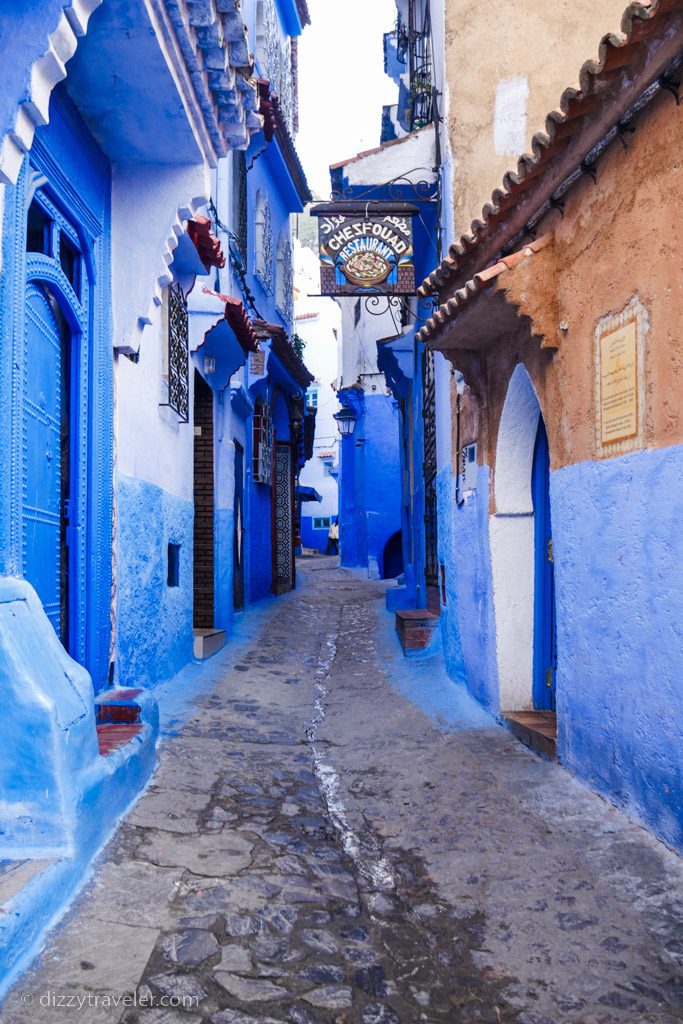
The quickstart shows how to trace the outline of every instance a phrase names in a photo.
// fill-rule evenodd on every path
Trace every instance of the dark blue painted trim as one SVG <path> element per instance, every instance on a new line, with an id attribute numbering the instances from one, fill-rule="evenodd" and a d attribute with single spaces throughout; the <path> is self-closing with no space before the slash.
<path id="1" fill-rule="evenodd" d="M 275 0 L 280 14 L 282 23 L 288 35 L 296 37 L 300 35 L 303 31 L 303 27 L 295 0 Z"/>
<path id="2" fill-rule="evenodd" d="M 555 683 L 557 660 L 557 650 L 555 616 L 554 569 L 552 558 L 552 540 L 550 494 L 550 463 L 548 438 L 542 417 L 540 417 L 535 445 L 532 470 L 532 492 L 534 508 L 534 573 L 535 581 L 534 604 L 534 646 L 533 697 L 534 708 L 538 710 L 555 710 Z M 547 672 L 551 673 L 549 687 Z"/>

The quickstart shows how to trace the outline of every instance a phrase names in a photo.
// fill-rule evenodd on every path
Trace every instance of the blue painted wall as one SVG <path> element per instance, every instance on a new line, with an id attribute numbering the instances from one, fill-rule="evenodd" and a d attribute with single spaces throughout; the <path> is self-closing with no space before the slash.
<path id="1" fill-rule="evenodd" d="M 313 524 L 313 519 L 318 517 L 302 515 L 301 522 L 301 532 L 302 546 L 308 548 L 316 549 L 323 555 L 326 551 L 328 540 L 329 528 L 314 529 Z"/>
<path id="2" fill-rule="evenodd" d="M 392 535 L 401 529 L 401 477 L 398 457 L 399 431 L 398 403 L 393 399 L 382 395 L 366 394 L 363 428 L 364 479 L 365 487 L 365 507 L 367 519 L 367 557 L 377 559 L 381 576 L 383 572 L 383 553 L 385 544 Z"/>
<path id="3" fill-rule="evenodd" d="M 340 532 L 340 564 L 347 567 L 367 566 L 367 522 L 364 513 L 364 452 L 362 445 L 358 445 L 356 435 L 362 438 L 364 431 L 364 419 L 362 401 L 359 406 L 360 412 L 353 436 L 340 440 L 339 512 Z"/>
<path id="4" fill-rule="evenodd" d="M 116 576 L 118 601 L 117 624 L 117 663 L 118 681 L 123 685 L 150 686 L 175 674 L 192 658 L 193 590 L 193 504 L 171 495 L 147 482 L 124 477 L 117 483 L 117 567 Z M 180 585 L 176 588 L 167 586 L 167 547 L 169 542 L 180 544 Z"/>
<path id="5" fill-rule="evenodd" d="M 455 501 L 455 484 L 450 467 L 441 471 L 437 478 L 438 524 L 439 532 L 438 543 L 439 561 L 445 568 L 447 601 L 440 610 L 444 655 L 448 673 L 454 680 L 465 683 L 476 698 L 485 707 L 497 714 L 499 704 L 495 622 L 493 599 L 488 513 L 490 473 L 488 467 L 479 467 L 477 489 L 461 508 L 457 508 Z"/>
<path id="6" fill-rule="evenodd" d="M 683 445 L 563 468 L 550 476 L 554 538 L 558 639 L 558 701 L 559 755 L 568 768 L 635 814 L 673 846 L 683 847 L 683 690 L 679 673 L 683 659 L 683 496 Z"/>
<path id="7" fill-rule="evenodd" d="M 381 576 L 383 569 L 383 553 L 385 544 L 392 535 L 401 529 L 401 471 L 399 457 L 399 416 L 397 402 L 390 397 L 378 394 L 364 395 L 360 389 L 349 389 L 342 394 L 348 397 L 358 416 L 353 436 L 341 440 L 340 505 L 340 552 L 342 565 L 366 567 L 374 558 Z"/>

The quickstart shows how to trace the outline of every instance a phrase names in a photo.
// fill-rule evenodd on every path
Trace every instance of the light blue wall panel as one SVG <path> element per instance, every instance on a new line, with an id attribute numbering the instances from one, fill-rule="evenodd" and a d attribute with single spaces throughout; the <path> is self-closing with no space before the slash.
<path id="1" fill-rule="evenodd" d="M 152 484 L 124 477 L 118 480 L 116 517 L 117 539 L 117 656 L 118 680 L 122 685 L 150 686 L 175 674 L 192 657 L 193 567 L 193 504 L 168 494 Z M 180 578 L 178 587 L 167 586 L 167 550 L 169 542 L 180 544 Z"/>
<path id="2" fill-rule="evenodd" d="M 557 592 L 559 755 L 566 766 L 634 813 L 672 845 L 683 845 L 683 534 L 683 445 L 592 463 L 580 463 L 557 471 L 550 476 Z"/>
<path id="3" fill-rule="evenodd" d="M 447 602 L 441 609 L 444 649 L 447 669 L 452 679 L 464 682 L 483 706 L 498 713 L 498 682 L 495 625 L 488 523 L 489 467 L 479 467 L 477 489 L 460 509 L 455 505 L 454 482 L 450 468 L 443 469 L 436 479 L 439 514 L 439 560 L 445 567 Z"/>

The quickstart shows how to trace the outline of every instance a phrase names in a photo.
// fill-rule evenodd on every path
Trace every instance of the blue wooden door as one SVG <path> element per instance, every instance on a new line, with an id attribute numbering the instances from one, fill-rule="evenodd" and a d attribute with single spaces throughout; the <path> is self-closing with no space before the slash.
<path id="1" fill-rule="evenodd" d="M 532 488 L 534 511 L 535 543 L 534 662 L 534 683 L 533 692 L 534 708 L 538 710 L 555 710 L 555 683 L 557 658 L 555 611 L 554 572 L 549 482 L 550 468 L 548 438 L 542 417 L 540 417 L 535 445 L 532 474 Z"/>
<path id="2" fill-rule="evenodd" d="M 243 560 L 244 544 L 243 504 L 244 486 L 244 451 L 241 445 L 235 440 L 234 476 L 235 480 L 234 491 L 234 531 L 233 554 L 233 605 L 236 610 L 242 609 L 245 603 L 244 584 L 244 564 Z"/>
<path id="3" fill-rule="evenodd" d="M 62 577 L 67 569 L 64 561 L 65 531 L 63 520 L 62 465 L 64 444 L 68 448 L 68 424 L 63 423 L 64 406 L 62 365 L 63 331 L 56 305 L 46 288 L 32 280 L 26 286 L 25 331 L 26 352 L 30 355 L 27 366 L 23 407 L 24 459 L 24 489 L 22 535 L 24 575 L 37 591 L 45 611 L 59 636 L 65 641 L 68 587 L 64 589 Z"/>

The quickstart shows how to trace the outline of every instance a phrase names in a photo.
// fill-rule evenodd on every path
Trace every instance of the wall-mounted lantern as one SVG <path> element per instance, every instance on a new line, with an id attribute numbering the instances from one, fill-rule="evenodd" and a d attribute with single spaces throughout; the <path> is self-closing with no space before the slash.
<path id="1" fill-rule="evenodd" d="M 357 415 L 355 411 L 348 407 L 343 407 L 332 417 L 336 420 L 339 432 L 342 438 L 350 438 L 353 434 L 357 419 Z"/>

